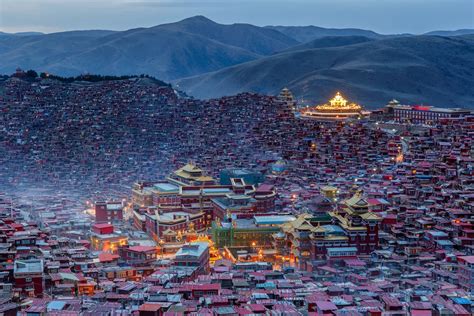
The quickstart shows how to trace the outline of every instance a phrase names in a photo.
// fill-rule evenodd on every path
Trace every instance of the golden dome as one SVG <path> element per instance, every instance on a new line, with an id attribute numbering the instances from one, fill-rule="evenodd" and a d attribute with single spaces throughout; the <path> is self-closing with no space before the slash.
<path id="1" fill-rule="evenodd" d="M 329 111 L 333 112 L 344 111 L 349 111 L 353 112 L 362 110 L 361 106 L 355 103 L 348 103 L 348 101 L 339 93 L 341 92 L 337 92 L 335 96 L 331 99 L 329 101 L 329 105 L 328 103 L 316 106 L 317 111 Z"/>

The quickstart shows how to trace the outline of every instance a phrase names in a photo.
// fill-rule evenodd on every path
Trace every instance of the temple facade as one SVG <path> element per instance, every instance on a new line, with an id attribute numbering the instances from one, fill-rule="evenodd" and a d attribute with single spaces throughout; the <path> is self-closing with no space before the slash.
<path id="1" fill-rule="evenodd" d="M 349 103 L 338 91 L 334 98 L 328 101 L 328 103 L 304 108 L 300 110 L 301 117 L 304 117 L 326 121 L 334 121 L 345 120 L 349 118 L 359 118 L 364 117 L 370 114 L 370 112 L 364 110 L 362 106 L 358 104 L 354 103 Z"/>
<path id="2" fill-rule="evenodd" d="M 291 263 L 301 269 L 311 270 L 321 260 L 336 260 L 332 254 L 338 250 L 351 250 L 356 255 L 367 255 L 377 248 L 379 243 L 378 234 L 378 228 L 381 218 L 369 210 L 369 205 L 362 192 L 358 191 L 350 198 L 344 201 L 336 210 L 325 213 L 310 214 L 306 213 L 299 215 L 295 220 L 282 225 L 281 232 L 273 235 L 274 241 L 274 246 L 281 255 L 288 258 Z"/>
<path id="3" fill-rule="evenodd" d="M 227 214 L 236 219 L 241 218 L 249 219 L 259 215 L 278 215 L 275 211 L 276 189 L 273 185 L 264 184 L 248 185 L 243 178 L 235 177 L 229 178 L 230 184 L 223 185 L 213 178 L 207 175 L 205 171 L 195 165 L 190 163 L 171 173 L 166 179 L 153 182 L 136 182 L 133 187 L 131 208 L 132 218 L 135 228 L 145 232 L 157 242 L 164 241 L 171 242 L 175 240 L 182 240 L 189 231 L 191 225 L 198 234 L 211 227 L 212 220 L 224 220 Z"/>

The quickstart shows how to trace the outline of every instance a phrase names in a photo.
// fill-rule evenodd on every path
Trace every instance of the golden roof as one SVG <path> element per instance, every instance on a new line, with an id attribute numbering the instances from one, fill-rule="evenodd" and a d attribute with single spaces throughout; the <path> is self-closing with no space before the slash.
<path id="1" fill-rule="evenodd" d="M 294 221 L 288 222 L 282 225 L 281 228 L 284 232 L 291 232 L 297 230 L 307 230 L 312 232 L 313 233 L 322 232 L 326 232 L 325 228 L 320 225 L 314 226 L 311 222 L 307 221 L 313 217 L 311 214 L 305 213 L 304 214 L 297 215 L 299 216 Z"/>
<path id="2" fill-rule="evenodd" d="M 327 236 L 323 239 L 326 240 L 330 240 L 334 241 L 339 240 L 348 240 L 348 237 L 346 236 L 330 235 L 331 236 Z"/>
<path id="3" fill-rule="evenodd" d="M 164 235 L 173 236 L 178 234 L 174 231 L 168 228 L 169 229 L 166 229 L 163 233 Z"/>
<path id="4" fill-rule="evenodd" d="M 380 221 L 383 219 L 377 215 L 376 214 L 371 212 L 367 212 L 367 213 L 362 214 L 359 216 L 365 220 L 375 220 Z"/>
<path id="5" fill-rule="evenodd" d="M 203 170 L 195 165 L 191 163 L 189 163 L 174 172 L 174 174 L 182 178 L 187 179 L 204 182 L 210 181 L 214 181 L 213 177 L 203 175 Z M 197 172 L 202 174 L 198 176 L 194 176 L 190 173 L 197 173 Z"/>
<path id="6" fill-rule="evenodd" d="M 312 225 L 308 223 L 305 223 L 296 228 L 298 230 L 312 230 L 313 228 L 313 226 Z"/>
<path id="7" fill-rule="evenodd" d="M 368 203 L 366 199 L 363 198 L 362 193 L 361 191 L 358 191 L 350 198 L 344 202 L 347 206 L 349 206 L 353 208 L 366 208 L 368 207 Z"/>
<path id="8" fill-rule="evenodd" d="M 317 226 L 312 228 L 311 230 L 313 233 L 320 232 L 324 232 L 326 231 L 325 228 L 319 225 Z"/>
<path id="9" fill-rule="evenodd" d="M 367 227 L 363 226 L 351 226 L 351 225 L 350 221 L 346 218 L 334 212 L 329 213 L 338 220 L 340 226 L 347 230 L 358 231 L 365 231 Z"/>
<path id="10" fill-rule="evenodd" d="M 296 229 L 307 229 L 307 225 L 309 225 L 310 229 L 313 227 L 307 220 L 313 217 L 309 214 L 305 213 L 297 216 L 297 217 L 294 221 L 288 222 L 284 224 L 281 226 L 282 230 L 286 232 L 290 232 Z"/>
<path id="11" fill-rule="evenodd" d="M 342 96 L 338 91 L 334 98 L 329 100 L 329 105 L 328 103 L 316 106 L 316 109 L 320 111 L 354 111 L 354 112 L 362 110 L 362 106 L 359 105 L 355 103 L 348 103 L 348 101 L 344 98 Z"/>
<path id="12" fill-rule="evenodd" d="M 192 163 L 189 163 L 187 164 L 181 168 L 176 171 L 184 171 L 189 173 L 190 172 L 202 172 L 202 169 L 201 169 Z"/>

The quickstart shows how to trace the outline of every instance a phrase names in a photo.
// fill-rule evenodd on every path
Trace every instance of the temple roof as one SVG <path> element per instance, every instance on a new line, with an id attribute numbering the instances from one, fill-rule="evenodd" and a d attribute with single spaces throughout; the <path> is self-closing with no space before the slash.
<path id="1" fill-rule="evenodd" d="M 363 208 L 368 208 L 369 205 L 366 199 L 362 196 L 362 192 L 358 191 L 360 192 L 356 192 L 352 197 L 345 201 L 345 204 L 349 206 L 350 207 L 358 209 Z"/>
<path id="2" fill-rule="evenodd" d="M 371 212 L 367 212 L 367 213 L 362 214 L 359 216 L 365 220 L 375 220 L 379 221 L 383 219 L 377 215 L 376 214 Z"/>
<path id="3" fill-rule="evenodd" d="M 362 110 L 362 106 L 358 104 L 354 103 L 349 103 L 338 91 L 337 94 L 325 104 L 317 105 L 316 108 L 319 111 L 352 111 L 357 112 Z"/>
<path id="4" fill-rule="evenodd" d="M 164 235 L 171 236 L 177 235 L 178 234 L 174 231 L 168 228 L 169 229 L 166 229 L 163 233 Z"/>
<path id="5" fill-rule="evenodd" d="M 176 171 L 194 172 L 202 172 L 202 169 L 201 169 L 195 165 L 191 163 L 189 163 L 187 164 L 181 168 Z"/>
<path id="6" fill-rule="evenodd" d="M 203 175 L 203 170 L 195 165 L 191 163 L 189 163 L 174 172 L 174 174 L 182 178 L 205 182 L 206 181 L 214 181 L 213 177 Z M 191 174 L 193 173 L 197 173 L 201 174 L 199 176 L 193 175 Z"/>

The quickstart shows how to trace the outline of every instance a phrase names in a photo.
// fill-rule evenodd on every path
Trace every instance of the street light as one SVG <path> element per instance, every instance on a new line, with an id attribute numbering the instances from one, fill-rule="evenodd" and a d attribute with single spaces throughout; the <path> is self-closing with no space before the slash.
<path id="1" fill-rule="evenodd" d="M 163 246 L 165 242 L 161 239 L 159 239 L 159 243 L 161 250 L 161 256 L 162 260 L 164 256 L 164 250 Z"/>

